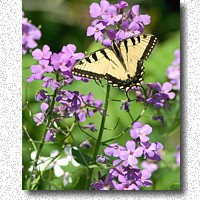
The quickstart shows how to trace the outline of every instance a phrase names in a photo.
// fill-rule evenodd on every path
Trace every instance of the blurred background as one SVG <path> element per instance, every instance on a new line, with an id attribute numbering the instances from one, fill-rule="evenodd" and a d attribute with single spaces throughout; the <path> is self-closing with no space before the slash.
<path id="1" fill-rule="evenodd" d="M 25 16 L 32 20 L 35 25 L 41 25 L 42 29 L 42 38 L 40 42 L 40 46 L 43 46 L 45 44 L 49 44 L 53 52 L 59 51 L 64 44 L 73 43 L 77 45 L 79 51 L 85 51 L 93 40 L 93 37 L 86 37 L 86 32 L 87 28 L 91 23 L 92 19 L 89 14 L 89 5 L 95 1 L 91 0 L 23 0 L 23 9 L 25 12 Z M 145 32 L 154 34 L 158 37 L 160 42 L 164 41 L 170 37 L 173 32 L 179 31 L 180 15 L 180 4 L 178 0 L 127 0 L 129 5 L 138 4 L 141 6 L 141 13 L 148 14 L 151 16 L 151 24 L 145 28 Z M 116 3 L 118 0 L 110 0 L 109 3 Z M 94 2 L 99 2 L 98 0 Z"/>
<path id="2" fill-rule="evenodd" d="M 23 10 L 26 16 L 35 26 L 39 27 L 42 33 L 42 37 L 38 42 L 38 48 L 42 48 L 45 43 L 49 45 L 53 53 L 57 53 L 61 51 L 62 47 L 68 44 L 75 44 L 77 47 L 77 52 L 91 52 L 101 48 L 100 44 L 94 43 L 93 37 L 87 37 L 86 34 L 87 27 L 91 24 L 92 19 L 89 14 L 89 5 L 94 2 L 100 3 L 99 1 L 87 0 L 23 0 Z M 158 39 L 158 44 L 150 57 L 144 64 L 145 68 L 144 83 L 150 82 L 154 83 L 159 82 L 163 83 L 168 80 L 166 74 L 166 69 L 174 61 L 174 51 L 180 47 L 180 2 L 177 0 L 126 0 L 129 4 L 129 8 L 135 4 L 140 4 L 140 14 L 147 14 L 151 16 L 151 24 L 145 27 L 145 33 L 150 33 L 155 35 Z M 142 123 L 150 123 L 154 130 L 151 136 L 151 142 L 160 141 L 164 146 L 164 157 L 160 164 L 160 169 L 152 175 L 154 186 L 147 189 L 152 190 L 165 190 L 178 189 L 172 185 L 180 182 L 180 168 L 176 167 L 174 155 L 176 148 L 180 141 L 180 99 L 176 98 L 171 104 L 171 111 L 164 109 L 159 112 L 153 108 L 148 110 L 145 114 L 147 116 L 152 116 L 160 114 L 164 115 L 165 119 L 165 127 L 161 128 L 159 121 L 152 121 L 151 117 L 145 117 L 141 118 Z M 30 108 L 33 114 L 40 112 L 40 105 L 34 99 L 36 91 L 41 89 L 42 81 L 36 81 L 29 84 L 26 83 L 26 78 L 31 75 L 30 66 L 37 63 L 32 57 L 29 51 L 23 58 L 23 112 L 22 114 L 23 126 L 33 140 L 39 141 L 44 130 L 44 126 L 37 127 L 30 114 Z M 117 102 L 111 102 L 108 111 L 109 116 L 106 121 L 106 127 L 113 128 L 119 119 L 119 123 L 117 127 L 114 131 L 105 131 L 103 140 L 109 139 L 123 131 L 131 122 L 126 112 L 119 109 L 121 104 Z M 87 95 L 90 91 L 93 93 L 95 98 L 104 100 L 105 91 L 93 81 L 86 83 L 76 81 L 65 89 L 76 90 Z M 31 165 L 30 153 L 34 150 L 27 138 L 27 134 L 23 133 L 23 153 L 22 164 L 24 165 L 23 180 L 23 189 L 26 189 L 27 176 L 30 174 L 28 170 Z M 76 182 L 74 185 L 69 185 L 64 188 L 58 187 L 62 180 L 56 180 L 57 189 L 81 189 L 84 184 L 86 176 L 86 170 L 80 167 L 81 170 L 75 172 L 74 166 L 70 166 L 65 170 L 69 170 Z M 41 155 L 48 156 L 51 150 L 62 146 L 58 141 L 62 140 L 62 135 L 55 140 L 58 142 L 53 145 L 45 145 Z M 124 92 L 112 87 L 111 92 L 111 98 L 118 99 L 126 99 Z M 142 104 L 131 103 L 132 116 L 136 118 L 142 110 Z M 82 134 L 77 128 L 74 136 L 78 144 L 87 139 L 87 136 Z M 88 119 L 84 124 L 92 122 L 99 128 L 98 122 L 101 116 L 97 114 L 92 119 Z M 127 132 L 118 142 L 124 146 L 126 140 L 131 138 Z M 43 181 L 39 188 L 42 189 L 49 189 Z M 109 3 L 117 3 L 117 0 L 110 0 Z M 68 125 L 73 121 L 67 120 Z M 97 132 L 93 134 L 97 137 Z M 73 143 L 70 139 L 68 143 Z"/>

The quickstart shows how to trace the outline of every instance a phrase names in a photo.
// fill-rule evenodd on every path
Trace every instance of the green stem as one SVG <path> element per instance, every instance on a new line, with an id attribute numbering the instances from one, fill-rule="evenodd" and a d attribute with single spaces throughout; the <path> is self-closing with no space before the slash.
<path id="1" fill-rule="evenodd" d="M 106 92 L 104 108 L 103 112 L 102 117 L 100 128 L 98 138 L 97 138 L 95 150 L 93 156 L 92 163 L 95 163 L 96 162 L 96 158 L 98 154 L 99 149 L 100 147 L 103 134 L 105 123 L 107 112 L 109 101 L 110 85 L 107 85 L 107 89 Z M 88 172 L 88 176 L 87 180 L 86 189 L 90 189 L 89 188 L 91 181 L 93 170 L 93 168 L 90 168 Z"/>
<path id="2" fill-rule="evenodd" d="M 50 123 L 51 123 L 51 119 L 52 113 L 54 107 L 56 94 L 57 94 L 57 90 L 55 90 L 54 93 L 51 104 L 48 117 L 47 119 L 47 123 L 42 137 L 41 142 L 39 145 L 37 152 L 36 157 L 33 164 L 33 169 L 31 173 L 29 185 L 29 190 L 31 190 L 36 187 L 37 182 L 34 183 L 34 180 L 37 178 L 35 177 L 36 173 L 37 165 L 39 157 L 45 141 L 46 132 L 48 131 Z"/>

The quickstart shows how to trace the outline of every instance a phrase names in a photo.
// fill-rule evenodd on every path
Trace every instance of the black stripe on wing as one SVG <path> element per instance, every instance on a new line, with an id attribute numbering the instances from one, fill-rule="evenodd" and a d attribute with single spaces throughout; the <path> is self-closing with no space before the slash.
<path id="1" fill-rule="evenodd" d="M 133 46 L 137 45 L 139 43 L 145 42 L 145 40 L 149 40 L 145 49 L 144 50 L 144 51 L 140 59 L 142 60 L 146 60 L 149 56 L 151 53 L 157 42 L 157 38 L 155 36 L 151 35 L 148 35 L 144 34 L 142 35 L 136 36 L 128 38 L 123 41 L 126 51 L 127 54 L 128 52 L 128 47 L 127 40 L 131 40 Z M 147 38 L 150 37 L 150 39 Z"/>
<path id="2" fill-rule="evenodd" d="M 145 49 L 143 54 L 141 58 L 141 60 L 146 60 L 149 56 L 151 53 L 157 42 L 157 38 L 156 37 L 152 35 L 147 46 L 146 45 L 146 49 Z M 143 37 L 144 39 L 148 36 L 144 34 Z"/>
<path id="3" fill-rule="evenodd" d="M 105 75 L 103 74 L 96 73 L 89 71 L 76 68 L 74 68 L 72 74 L 73 72 L 73 75 L 81 77 L 84 77 L 96 80 L 100 80 L 100 79 L 104 78 Z"/>

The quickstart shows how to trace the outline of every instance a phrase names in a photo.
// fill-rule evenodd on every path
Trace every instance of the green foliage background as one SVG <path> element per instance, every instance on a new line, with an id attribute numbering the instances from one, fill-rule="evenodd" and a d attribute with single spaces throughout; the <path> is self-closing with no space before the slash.
<path id="1" fill-rule="evenodd" d="M 42 37 L 37 48 L 41 48 L 44 44 L 48 44 L 53 52 L 59 52 L 63 46 L 70 43 L 77 45 L 77 51 L 86 52 L 91 52 L 98 49 L 100 45 L 93 42 L 93 37 L 86 37 L 86 31 L 92 20 L 89 15 L 89 6 L 93 1 L 78 0 L 74 1 L 70 0 L 27 0 L 23 2 L 23 9 L 26 17 L 31 20 L 34 25 L 41 26 Z M 180 47 L 180 32 L 179 26 L 180 20 L 179 1 L 156 0 L 140 1 L 127 1 L 131 7 L 134 4 L 140 4 L 142 14 L 149 14 L 151 17 L 151 25 L 145 27 L 145 33 L 151 33 L 158 37 L 159 42 L 149 59 L 145 63 L 145 68 L 144 83 L 151 82 L 153 83 L 158 82 L 164 83 L 167 79 L 166 72 L 167 67 L 171 64 L 174 59 L 174 50 Z M 149 109 L 145 112 L 145 116 L 140 119 L 143 123 L 149 123 L 153 128 L 153 132 L 150 137 L 151 142 L 160 141 L 164 146 L 164 152 L 163 159 L 160 163 L 160 167 L 158 171 L 154 172 L 151 180 L 155 183 L 147 190 L 175 190 L 180 189 L 180 169 L 175 163 L 174 155 L 176 148 L 180 141 L 180 100 L 178 95 L 175 100 L 171 102 L 171 111 L 164 109 L 159 112 L 155 109 Z M 23 124 L 30 136 L 35 141 L 40 141 L 45 126 L 37 127 L 34 122 L 26 103 L 28 101 L 31 110 L 33 114 L 40 112 L 40 103 L 34 101 L 36 91 L 40 90 L 42 82 L 38 80 L 27 85 L 26 78 L 31 75 L 30 68 L 31 64 L 36 64 L 36 61 L 32 59 L 31 53 L 27 53 L 23 58 L 23 94 L 22 98 L 23 108 L 22 118 Z M 125 111 L 120 111 L 120 103 L 116 102 L 110 102 L 106 122 L 106 128 L 114 128 L 119 118 L 119 123 L 117 127 L 114 131 L 105 130 L 103 138 L 103 141 L 112 138 L 123 131 L 126 127 L 130 125 L 131 121 L 128 115 Z M 84 188 L 86 176 L 86 168 L 82 166 L 75 168 L 71 165 L 62 168 L 71 173 L 74 184 L 70 184 L 63 188 L 61 179 L 56 178 L 51 170 L 47 171 L 47 175 L 51 174 L 53 182 L 51 189 L 63 190 L 64 189 L 72 189 L 79 190 Z M 104 100 L 105 91 L 93 81 L 86 83 L 76 81 L 65 89 L 76 90 L 87 95 L 90 91 L 93 93 L 95 98 Z M 25 168 L 23 172 L 23 189 L 26 189 L 27 177 L 31 173 L 27 170 L 31 165 L 30 154 L 33 150 L 31 142 L 27 140 L 27 134 L 23 131 L 22 141 L 23 151 L 22 163 Z M 53 149 L 60 149 L 62 145 L 59 141 L 62 140 L 62 136 L 58 136 L 54 144 L 46 144 L 42 152 L 42 156 L 48 156 Z M 73 132 L 77 145 L 88 138 L 77 127 Z M 115 88 L 111 88 L 111 98 L 116 99 L 126 99 L 125 93 Z M 135 119 L 143 108 L 140 104 L 131 103 L 131 113 Z M 151 116 L 163 114 L 165 118 L 165 128 L 161 127 L 160 123 L 156 121 L 152 121 Z M 93 118 L 87 120 L 84 124 L 92 122 L 99 128 L 100 115 L 96 114 Z M 38 189 L 45 190 L 49 189 L 49 181 L 44 177 Z M 131 139 L 127 131 L 117 142 L 124 146 L 126 141 Z M 70 125 L 73 122 L 69 119 L 66 123 Z M 85 150 L 88 155 L 91 155 L 91 151 Z M 98 132 L 92 134 L 97 137 Z M 102 169 L 103 175 L 106 171 Z M 73 143 L 69 138 L 69 143 Z M 99 152 L 103 152 L 103 147 Z M 118 2 L 113 0 L 111 3 Z"/>

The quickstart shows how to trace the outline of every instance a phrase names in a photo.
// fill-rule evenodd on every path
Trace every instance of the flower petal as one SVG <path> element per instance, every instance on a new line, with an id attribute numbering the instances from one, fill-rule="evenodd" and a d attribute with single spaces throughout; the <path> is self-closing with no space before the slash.
<path id="1" fill-rule="evenodd" d="M 141 130 L 141 132 L 145 134 L 146 135 L 150 134 L 152 131 L 152 127 L 149 125 L 147 124 L 143 126 Z"/>
<path id="2" fill-rule="evenodd" d="M 132 166 L 137 164 L 138 162 L 138 161 L 133 155 L 129 155 L 128 158 L 128 164 Z"/>
<path id="3" fill-rule="evenodd" d="M 56 164 L 54 167 L 54 173 L 56 177 L 59 177 L 63 175 L 64 174 L 64 170 L 58 165 Z"/>
<path id="4" fill-rule="evenodd" d="M 133 151 L 135 148 L 135 144 L 136 146 L 135 141 L 128 141 L 127 140 L 126 145 L 127 150 Z"/>
<path id="5" fill-rule="evenodd" d="M 139 12 L 140 6 L 138 5 L 136 5 L 132 7 L 132 12 L 137 16 L 139 16 L 140 13 Z"/>

